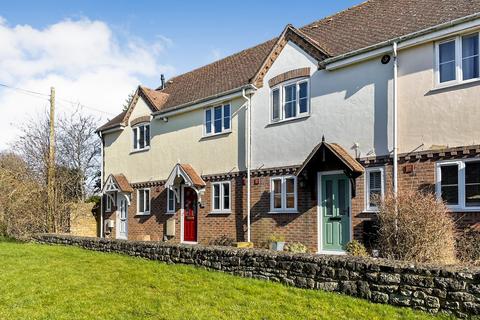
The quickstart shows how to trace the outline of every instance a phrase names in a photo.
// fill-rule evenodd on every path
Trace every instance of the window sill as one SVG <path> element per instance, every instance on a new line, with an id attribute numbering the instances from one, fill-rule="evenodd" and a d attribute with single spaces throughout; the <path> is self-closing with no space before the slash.
<path id="1" fill-rule="evenodd" d="M 228 215 L 232 213 L 231 211 L 213 211 L 209 212 L 209 215 Z"/>
<path id="2" fill-rule="evenodd" d="M 374 209 L 370 208 L 369 209 L 365 209 L 361 212 L 365 213 L 376 214 L 379 212 L 379 209 Z"/>
<path id="3" fill-rule="evenodd" d="M 175 211 L 166 211 L 165 214 L 168 215 L 173 215 L 177 212 Z"/>
<path id="4" fill-rule="evenodd" d="M 271 127 L 273 126 L 280 125 L 288 123 L 303 121 L 309 118 L 310 117 L 310 113 L 303 115 L 297 117 L 280 120 L 268 123 L 266 126 L 267 127 Z"/>
<path id="5" fill-rule="evenodd" d="M 432 89 L 430 91 L 431 93 L 449 89 L 451 88 L 460 87 L 466 85 L 480 83 L 480 78 L 474 78 L 476 79 L 471 79 L 463 81 L 457 81 L 444 84 L 436 84 L 436 86 Z"/>
<path id="6" fill-rule="evenodd" d="M 203 135 L 200 140 L 200 141 L 205 140 L 214 139 L 220 137 L 226 136 L 232 133 L 232 132 L 230 129 L 229 131 L 219 132 L 221 133 L 216 133 L 208 135 Z"/>
<path id="7" fill-rule="evenodd" d="M 135 217 L 139 217 L 150 216 L 150 212 L 146 213 L 137 213 L 136 212 Z"/>
<path id="8" fill-rule="evenodd" d="M 280 210 L 276 211 L 277 210 L 273 211 L 269 211 L 268 214 L 297 214 L 300 212 L 297 210 Z"/>
<path id="9" fill-rule="evenodd" d="M 150 150 L 150 147 L 146 148 L 134 150 L 131 151 L 130 154 L 140 153 L 142 152 L 146 152 Z"/>
<path id="10" fill-rule="evenodd" d="M 450 212 L 456 213 L 473 212 L 480 212 L 480 207 L 456 207 L 446 206 L 452 211 Z"/>

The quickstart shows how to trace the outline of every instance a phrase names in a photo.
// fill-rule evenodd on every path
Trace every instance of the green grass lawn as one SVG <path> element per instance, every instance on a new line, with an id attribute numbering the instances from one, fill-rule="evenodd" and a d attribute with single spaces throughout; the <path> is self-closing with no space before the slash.
<path id="1" fill-rule="evenodd" d="M 270 282 L 237 277 L 217 272 L 212 272 L 188 266 L 172 265 L 114 254 L 97 253 L 72 247 L 53 246 L 5 242 L 0 242 L 0 319 L 280 319 L 448 319 L 444 317 L 434 316 L 408 309 L 370 303 L 366 301 L 336 294 L 293 288 Z"/>

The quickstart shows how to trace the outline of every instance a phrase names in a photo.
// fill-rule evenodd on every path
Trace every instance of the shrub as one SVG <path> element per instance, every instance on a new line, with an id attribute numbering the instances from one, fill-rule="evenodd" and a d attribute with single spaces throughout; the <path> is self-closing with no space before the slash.
<path id="1" fill-rule="evenodd" d="M 288 243 L 285 248 L 285 251 L 295 253 L 307 253 L 308 251 L 308 250 L 307 246 L 299 242 L 294 242 L 292 243 Z"/>
<path id="2" fill-rule="evenodd" d="M 480 231 L 478 228 L 470 227 L 462 231 L 457 237 L 456 245 L 457 257 L 462 262 L 476 265 L 480 265 Z"/>
<path id="3" fill-rule="evenodd" d="M 271 234 L 268 239 L 268 242 L 285 242 L 285 236 L 283 235 L 275 234 Z"/>
<path id="4" fill-rule="evenodd" d="M 455 262 L 455 230 L 454 223 L 445 204 L 439 200 L 433 194 L 410 190 L 399 192 L 396 198 L 392 193 L 387 194 L 384 200 L 379 203 L 378 222 L 378 246 L 381 256 L 391 259 L 431 263 L 441 263 L 450 264 Z"/>
<path id="5" fill-rule="evenodd" d="M 93 195 L 91 196 L 84 201 L 87 203 L 91 203 L 100 204 L 101 200 L 101 197 L 97 195 Z"/>
<path id="6" fill-rule="evenodd" d="M 358 241 L 357 240 L 353 240 L 346 244 L 346 250 L 349 255 L 356 256 L 366 257 L 369 256 L 367 251 L 364 245 Z"/>
<path id="7" fill-rule="evenodd" d="M 233 246 L 235 240 L 225 235 L 223 235 L 219 237 L 211 241 L 210 240 L 210 245 L 221 246 Z"/>

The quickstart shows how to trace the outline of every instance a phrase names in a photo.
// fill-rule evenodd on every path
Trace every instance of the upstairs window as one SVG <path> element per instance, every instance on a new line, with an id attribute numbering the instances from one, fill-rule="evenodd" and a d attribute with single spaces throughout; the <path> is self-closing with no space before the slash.
<path id="1" fill-rule="evenodd" d="M 285 176 L 279 177 L 271 178 L 271 186 L 270 190 L 271 194 L 271 212 L 284 212 L 291 211 L 295 212 L 297 209 L 297 184 L 296 177 L 292 176 Z"/>
<path id="2" fill-rule="evenodd" d="M 230 204 L 231 195 L 230 186 L 230 182 L 217 182 L 212 184 L 213 191 L 212 194 L 212 212 L 230 212 L 231 202 Z"/>
<path id="3" fill-rule="evenodd" d="M 309 79 L 301 79 L 303 80 L 290 81 L 273 88 L 271 92 L 271 118 L 272 122 L 275 122 L 292 119 L 309 114 L 309 102 L 310 98 L 309 91 Z"/>
<path id="4" fill-rule="evenodd" d="M 365 191 L 366 191 L 365 197 L 366 201 L 366 211 L 378 211 L 378 203 L 384 196 L 384 168 L 367 168 L 366 171 Z"/>
<path id="5" fill-rule="evenodd" d="M 225 104 L 223 105 L 217 106 L 205 109 L 205 124 L 204 135 L 211 135 L 218 134 L 231 131 L 231 108 L 230 104 Z"/>
<path id="6" fill-rule="evenodd" d="M 457 211 L 480 210 L 480 161 L 472 161 L 466 160 L 464 161 L 448 161 L 437 163 L 436 182 L 436 186 L 437 196 L 443 200 L 449 207 Z"/>
<path id="7" fill-rule="evenodd" d="M 437 62 L 436 66 L 437 80 L 437 84 L 450 84 L 466 82 L 470 80 L 479 79 L 480 75 L 479 34 L 475 33 L 470 35 L 461 36 L 441 42 L 437 43 L 436 47 L 437 55 Z"/>
<path id="8" fill-rule="evenodd" d="M 132 128 L 133 132 L 133 148 L 135 151 L 140 150 L 144 150 L 149 149 L 150 145 L 150 125 L 148 124 L 141 124 L 143 125 L 139 125 Z"/>
<path id="9" fill-rule="evenodd" d="M 137 191 L 137 215 L 149 215 L 150 213 L 150 190 L 148 189 L 141 189 Z"/>

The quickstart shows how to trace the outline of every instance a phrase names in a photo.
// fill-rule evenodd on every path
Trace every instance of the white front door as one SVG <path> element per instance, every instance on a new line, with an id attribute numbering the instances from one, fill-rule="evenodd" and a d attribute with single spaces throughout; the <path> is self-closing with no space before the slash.
<path id="1" fill-rule="evenodd" d="M 119 194 L 117 198 L 117 212 L 116 210 L 117 218 L 116 226 L 117 234 L 117 239 L 127 239 L 128 237 L 128 205 L 127 200 L 125 196 L 121 194 Z"/>

